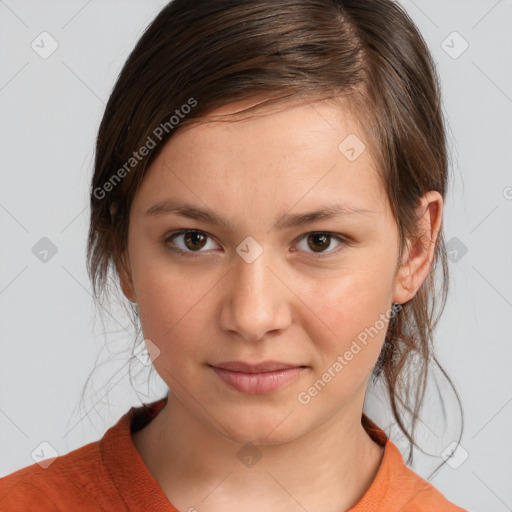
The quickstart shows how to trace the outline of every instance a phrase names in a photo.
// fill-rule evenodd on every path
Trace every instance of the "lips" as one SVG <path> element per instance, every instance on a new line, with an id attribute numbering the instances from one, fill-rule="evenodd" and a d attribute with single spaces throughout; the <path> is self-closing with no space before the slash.
<path id="1" fill-rule="evenodd" d="M 267 361 L 256 364 L 251 364 L 241 361 L 230 361 L 226 362 L 218 363 L 209 366 L 236 372 L 249 373 L 259 373 L 270 372 L 289 369 L 292 368 L 303 368 L 303 365 L 292 364 L 276 361 Z"/>
<path id="2" fill-rule="evenodd" d="M 274 361 L 268 361 L 252 365 L 245 362 L 236 361 L 219 363 L 215 366 L 209 365 L 215 374 L 226 384 L 232 389 L 244 393 L 254 395 L 270 393 L 275 392 L 299 378 L 307 371 L 307 367 Z"/>

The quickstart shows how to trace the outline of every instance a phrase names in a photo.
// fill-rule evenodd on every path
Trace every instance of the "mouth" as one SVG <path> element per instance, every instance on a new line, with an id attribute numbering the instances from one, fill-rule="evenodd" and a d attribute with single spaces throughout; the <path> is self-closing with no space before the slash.
<path id="1" fill-rule="evenodd" d="M 293 368 L 306 368 L 305 365 L 287 363 L 276 361 L 266 361 L 255 364 L 251 364 L 241 361 L 230 361 L 209 365 L 210 367 L 223 369 L 235 372 L 250 373 L 260 373 L 287 370 Z"/>
<path id="2" fill-rule="evenodd" d="M 240 392 L 251 394 L 261 394 L 273 392 L 279 389 L 304 373 L 308 367 L 303 365 L 298 365 L 274 361 L 268 361 L 257 364 L 250 364 L 238 361 L 231 361 L 213 365 L 209 365 L 224 383 Z"/>

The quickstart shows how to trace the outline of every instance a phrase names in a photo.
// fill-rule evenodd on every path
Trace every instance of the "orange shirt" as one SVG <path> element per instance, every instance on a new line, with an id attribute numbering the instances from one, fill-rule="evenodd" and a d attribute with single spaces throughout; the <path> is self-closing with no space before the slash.
<path id="1" fill-rule="evenodd" d="M 0 479 L 0 508 L 1 512 L 26 511 L 42 512 L 53 511 L 140 511 L 179 512 L 168 500 L 157 481 L 148 470 L 132 441 L 131 432 L 143 428 L 165 405 L 167 397 L 153 403 L 131 408 L 116 424 L 106 431 L 102 439 L 86 445 L 57 458 L 44 470 L 37 462 Z M 399 450 L 387 437 L 384 431 L 377 426 L 363 413 L 362 422 L 369 435 L 377 442 L 386 447 L 377 475 L 368 490 L 348 512 L 468 512 L 447 500 L 437 489 L 406 466 Z"/>

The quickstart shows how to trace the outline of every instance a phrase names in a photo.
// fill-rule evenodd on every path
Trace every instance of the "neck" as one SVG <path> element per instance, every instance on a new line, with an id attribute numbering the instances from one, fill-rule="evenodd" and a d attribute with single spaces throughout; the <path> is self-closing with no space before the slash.
<path id="1" fill-rule="evenodd" d="M 370 438 L 361 424 L 362 400 L 343 408 L 325 422 L 300 437 L 285 443 L 252 445 L 235 443 L 213 431 L 191 414 L 170 390 L 167 404 L 145 428 L 133 434 L 134 443 L 144 462 L 159 484 L 171 503 L 180 510 L 220 510 L 237 502 L 237 510 L 241 511 L 239 504 L 249 503 L 248 510 L 255 510 L 258 504 L 272 510 L 319 509 L 333 511 L 347 510 L 357 502 L 371 484 L 378 470 L 384 449 Z"/>

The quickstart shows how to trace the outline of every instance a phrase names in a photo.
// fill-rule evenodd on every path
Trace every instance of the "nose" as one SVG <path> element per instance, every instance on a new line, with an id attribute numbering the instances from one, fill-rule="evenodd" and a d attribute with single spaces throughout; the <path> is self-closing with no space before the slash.
<path id="1" fill-rule="evenodd" d="M 226 278 L 220 321 L 222 329 L 237 334 L 247 341 L 252 342 L 257 341 L 269 333 L 276 334 L 286 329 L 291 323 L 290 300 L 291 292 L 283 282 L 285 281 L 273 267 L 270 257 L 266 257 L 266 250 L 254 261 L 249 263 L 237 255 L 231 271 Z"/>

